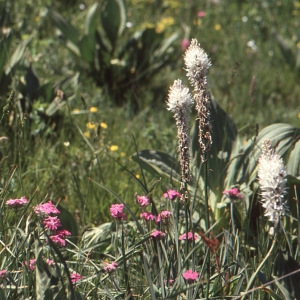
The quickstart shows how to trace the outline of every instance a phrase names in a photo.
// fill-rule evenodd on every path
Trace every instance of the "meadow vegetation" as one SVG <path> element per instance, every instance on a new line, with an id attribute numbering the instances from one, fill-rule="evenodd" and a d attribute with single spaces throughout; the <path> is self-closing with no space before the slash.
<path id="1" fill-rule="evenodd" d="M 0 263 L 0 299 L 291 299 L 300 294 L 299 253 L 300 124 L 300 1 L 233 1 L 121 0 L 85 1 L 27 0 L 23 1 L 0 1 L 0 108 L 1 112 L 0 131 Z M 189 69 L 196 54 L 197 67 Z"/>

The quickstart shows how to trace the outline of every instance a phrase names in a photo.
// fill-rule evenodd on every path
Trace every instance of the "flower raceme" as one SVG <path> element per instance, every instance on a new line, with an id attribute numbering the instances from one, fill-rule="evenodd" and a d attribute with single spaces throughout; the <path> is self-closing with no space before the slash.
<path id="1" fill-rule="evenodd" d="M 279 224 L 281 217 L 285 215 L 288 208 L 286 202 L 284 198 L 287 193 L 286 180 L 286 171 L 282 160 L 273 148 L 270 140 L 267 139 L 263 141 L 262 148 L 262 152 L 258 162 L 258 179 L 261 191 L 262 202 L 262 206 L 265 210 L 264 216 L 268 217 L 269 221 L 274 223 L 275 227 Z"/>

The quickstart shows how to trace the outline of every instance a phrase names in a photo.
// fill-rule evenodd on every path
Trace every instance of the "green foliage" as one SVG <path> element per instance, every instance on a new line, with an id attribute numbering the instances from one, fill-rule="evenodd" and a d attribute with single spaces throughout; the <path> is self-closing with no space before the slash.
<path id="1" fill-rule="evenodd" d="M 125 6 L 122 0 L 111 0 L 101 2 L 101 4 L 95 4 L 89 8 L 86 18 L 86 22 L 85 33 L 80 36 L 78 30 L 73 27 L 70 22 L 57 12 L 49 8 L 48 13 L 57 28 L 59 28 L 66 40 L 66 47 L 75 54 L 78 59 L 88 65 L 87 74 L 94 80 L 97 85 L 102 87 L 107 95 L 118 105 L 122 105 L 128 101 L 134 109 L 144 107 L 138 98 L 131 95 L 133 89 L 138 94 L 148 88 L 155 75 L 163 69 L 175 57 L 173 56 L 174 50 L 172 45 L 178 37 L 177 32 L 165 39 L 164 34 L 156 32 L 154 28 L 148 28 L 137 31 L 131 35 L 125 34 L 126 22 L 126 17 Z"/>

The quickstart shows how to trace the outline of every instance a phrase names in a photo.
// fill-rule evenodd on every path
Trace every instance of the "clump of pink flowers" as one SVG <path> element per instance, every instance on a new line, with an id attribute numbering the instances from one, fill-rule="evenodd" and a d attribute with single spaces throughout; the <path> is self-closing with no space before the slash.
<path id="1" fill-rule="evenodd" d="M 146 220 L 146 221 L 155 220 L 156 218 L 156 216 L 149 212 L 144 212 L 140 214 L 140 218 L 142 218 Z"/>
<path id="2" fill-rule="evenodd" d="M 0 270 L 0 279 L 6 279 L 7 275 L 7 270 L 3 269 L 4 270 Z"/>
<path id="3" fill-rule="evenodd" d="M 180 198 L 180 199 L 182 198 L 182 194 L 178 192 L 175 190 L 170 189 L 168 190 L 167 191 L 167 192 L 163 194 L 163 196 L 164 198 L 172 200 L 172 201 L 176 199 L 176 198 Z"/>
<path id="4" fill-rule="evenodd" d="M 193 232 L 187 232 L 189 233 L 185 233 L 179 236 L 179 240 L 180 240 L 183 241 L 181 240 L 193 241 L 199 238 L 198 237 L 197 235 L 192 233 Z"/>
<path id="5" fill-rule="evenodd" d="M 155 229 L 150 235 L 152 237 L 158 239 L 162 238 L 166 236 L 166 233 L 163 232 Z"/>
<path id="6" fill-rule="evenodd" d="M 185 279 L 187 283 L 193 283 L 199 276 L 200 275 L 196 272 L 191 271 L 193 270 L 188 270 L 183 274 L 182 275 L 184 279 Z"/>
<path id="7" fill-rule="evenodd" d="M 60 212 L 56 207 L 51 201 L 48 202 L 43 204 L 37 205 L 39 206 L 34 207 L 34 210 L 37 215 L 44 214 L 50 216 L 56 215 L 60 213 Z"/>
<path id="8" fill-rule="evenodd" d="M 102 269 L 108 273 L 112 273 L 113 272 L 117 269 L 118 265 L 116 262 L 112 262 L 111 264 L 108 263 L 104 263 L 107 265 Z"/>
<path id="9" fill-rule="evenodd" d="M 43 221 L 44 227 L 50 229 L 48 230 L 54 231 L 58 229 L 58 228 L 62 226 L 60 221 L 57 216 L 53 217 L 50 216 L 48 217 Z"/>
<path id="10" fill-rule="evenodd" d="M 230 200 L 234 200 L 243 199 L 244 197 L 240 192 L 238 188 L 231 188 L 233 189 L 224 190 L 222 193 L 227 196 Z"/>
<path id="11" fill-rule="evenodd" d="M 122 204 L 112 204 L 110 208 L 110 212 L 113 218 L 115 218 L 117 220 L 126 220 L 126 216 L 123 211 L 124 207 L 124 205 Z"/>
<path id="12" fill-rule="evenodd" d="M 150 204 L 151 204 L 151 202 L 150 198 L 149 198 L 146 196 L 141 196 L 137 195 L 136 198 L 137 203 L 141 206 L 144 207 L 145 207 Z"/>
<path id="13" fill-rule="evenodd" d="M 161 211 L 161 212 L 156 218 L 155 223 L 158 224 L 159 222 L 166 223 L 168 222 L 168 220 L 172 214 L 170 211 Z"/>
<path id="14" fill-rule="evenodd" d="M 10 207 L 10 208 L 17 209 L 21 207 L 22 207 L 28 203 L 28 200 L 23 196 L 19 199 L 11 199 L 6 201 L 6 205 Z"/>
<path id="15" fill-rule="evenodd" d="M 73 272 L 70 276 L 71 282 L 74 284 L 82 279 L 82 277 L 79 273 Z"/>
<path id="16" fill-rule="evenodd" d="M 29 265 L 27 261 L 24 262 L 24 265 L 27 266 L 32 272 L 35 268 L 36 263 L 36 259 L 30 259 L 29 261 Z"/>

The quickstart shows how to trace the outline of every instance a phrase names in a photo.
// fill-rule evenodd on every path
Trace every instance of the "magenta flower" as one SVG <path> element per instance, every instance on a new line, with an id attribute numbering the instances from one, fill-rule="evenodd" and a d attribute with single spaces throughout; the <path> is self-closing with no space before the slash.
<path id="1" fill-rule="evenodd" d="M 151 202 L 151 200 L 146 196 L 140 196 L 138 195 L 136 196 L 137 202 L 140 206 L 144 207 L 150 204 Z"/>
<path id="2" fill-rule="evenodd" d="M 182 194 L 181 194 L 175 190 L 173 190 L 169 189 L 168 191 L 167 189 L 167 192 L 163 194 L 163 197 L 167 199 L 174 200 L 177 198 L 182 198 Z"/>
<path id="3" fill-rule="evenodd" d="M 199 11 L 197 14 L 198 17 L 205 17 L 206 13 L 203 11 Z"/>
<path id="4" fill-rule="evenodd" d="M 191 271 L 193 270 L 188 270 L 182 275 L 183 277 L 187 282 L 188 283 L 192 283 L 198 278 L 199 274 L 196 272 Z"/>
<path id="5" fill-rule="evenodd" d="M 146 221 L 155 220 L 156 217 L 152 214 L 149 212 L 145 212 L 140 214 L 140 218 L 144 218 Z"/>
<path id="6" fill-rule="evenodd" d="M 156 218 L 155 223 L 157 224 L 162 221 L 164 223 L 166 223 L 172 214 L 170 211 L 162 211 Z"/>
<path id="7" fill-rule="evenodd" d="M 150 236 L 154 238 L 159 238 L 157 239 L 165 237 L 167 235 L 163 232 L 155 229 L 150 235 Z"/>
<path id="8" fill-rule="evenodd" d="M 179 238 L 179 240 L 185 240 L 192 241 L 198 239 L 198 236 L 197 235 L 192 233 L 193 232 L 190 232 L 182 234 Z"/>
<path id="9" fill-rule="evenodd" d="M 244 197 L 240 192 L 238 188 L 231 188 L 233 189 L 226 190 L 225 189 L 222 193 L 232 200 L 243 199 Z"/>
<path id="10" fill-rule="evenodd" d="M 55 231 L 53 230 L 57 230 L 60 227 L 62 226 L 60 221 L 57 216 L 53 217 L 50 216 L 46 218 L 43 222 L 44 226 L 50 230 Z"/>
<path id="11" fill-rule="evenodd" d="M 126 216 L 123 212 L 124 205 L 122 204 L 113 204 L 113 206 L 112 204 L 110 208 L 110 212 L 112 216 L 112 217 L 118 220 L 126 220 Z"/>
<path id="12" fill-rule="evenodd" d="M 82 277 L 79 273 L 73 272 L 70 276 L 71 281 L 73 284 L 76 283 L 76 282 L 81 280 L 82 278 Z"/>
<path id="13" fill-rule="evenodd" d="M 0 271 L 0 279 L 5 279 L 7 276 L 7 270 L 4 269 Z"/>
<path id="14" fill-rule="evenodd" d="M 21 199 L 11 199 L 6 201 L 6 205 L 7 205 L 12 208 L 15 209 L 22 207 L 28 203 L 27 199 L 25 197 L 21 197 Z"/>
<path id="15" fill-rule="evenodd" d="M 32 259 L 30 260 L 29 261 L 29 268 L 32 272 L 35 268 L 36 262 L 36 259 Z M 28 262 L 26 261 L 25 260 L 24 265 L 28 267 Z"/>
<path id="16" fill-rule="evenodd" d="M 181 45 L 182 51 L 186 51 L 188 48 L 190 44 L 190 41 L 188 39 L 184 38 L 181 42 Z"/>
<path id="17" fill-rule="evenodd" d="M 67 236 L 71 236 L 71 232 L 70 232 L 67 230 L 57 230 L 56 233 L 56 235 L 62 238 L 66 238 Z"/>
<path id="18" fill-rule="evenodd" d="M 40 214 L 51 215 L 55 215 L 60 213 L 60 212 L 56 207 L 50 200 L 49 202 L 42 204 L 39 205 L 35 207 L 34 208 L 35 213 L 39 215 Z"/>
<path id="19" fill-rule="evenodd" d="M 105 262 L 106 266 L 102 269 L 105 271 L 109 273 L 111 273 L 115 271 L 118 266 L 119 265 L 115 262 L 110 263 L 112 264 L 106 263 Z"/>
<path id="20" fill-rule="evenodd" d="M 54 266 L 55 264 L 55 262 L 54 261 L 50 259 L 46 259 L 46 263 L 50 266 Z"/>
<path id="21" fill-rule="evenodd" d="M 59 246 L 65 247 L 66 243 L 65 239 L 58 235 L 54 235 L 49 237 L 52 241 L 54 243 Z"/>

